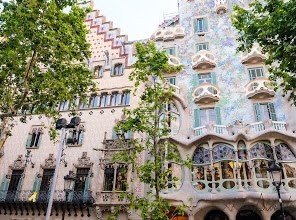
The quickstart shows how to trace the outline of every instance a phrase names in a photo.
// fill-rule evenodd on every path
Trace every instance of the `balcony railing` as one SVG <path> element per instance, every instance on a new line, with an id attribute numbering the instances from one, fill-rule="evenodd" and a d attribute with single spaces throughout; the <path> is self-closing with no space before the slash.
<path id="1" fill-rule="evenodd" d="M 272 86 L 270 85 L 270 81 L 266 79 L 260 78 L 259 78 L 250 82 L 246 87 L 247 96 L 250 100 L 251 98 L 260 99 L 265 99 L 273 97 L 275 94 L 275 93 Z"/>
<path id="2" fill-rule="evenodd" d="M 216 67 L 217 63 L 215 62 L 215 58 L 213 54 L 206 50 L 199 50 L 192 58 L 192 68 L 198 70 L 203 70 L 212 69 Z"/>
<path id="3" fill-rule="evenodd" d="M 101 192 L 97 192 L 96 195 L 96 203 L 99 204 L 126 204 L 127 202 L 127 201 L 124 195 L 125 192 L 121 191 L 103 191 Z"/>
<path id="4" fill-rule="evenodd" d="M 193 100 L 195 103 L 202 104 L 206 104 L 215 102 L 219 101 L 220 96 L 220 92 L 218 88 L 216 86 L 209 83 L 204 83 L 194 89 L 192 96 L 193 96 Z"/>
<path id="5" fill-rule="evenodd" d="M 37 194 L 31 190 L 14 191 L 2 190 L 0 192 L 0 202 L 5 203 L 17 203 L 22 202 L 27 203 L 25 202 L 44 203 L 48 203 L 50 193 L 48 192 L 50 191 L 43 191 L 37 192 Z M 94 200 L 91 194 L 91 191 L 88 190 L 84 191 L 70 191 L 66 192 L 63 190 L 57 190 L 54 192 L 54 196 L 53 201 L 56 202 L 74 203 L 77 204 L 90 204 L 94 202 Z"/>
<path id="6" fill-rule="evenodd" d="M 164 81 L 164 88 L 168 88 L 168 87 L 172 88 L 174 93 L 179 94 L 180 94 L 180 88 L 177 86 L 170 83 L 166 81 L 165 83 Z"/>
<path id="7" fill-rule="evenodd" d="M 287 127 L 287 123 L 282 121 L 275 121 L 267 120 L 269 121 L 262 122 L 262 121 L 249 124 L 250 125 L 240 126 L 230 126 L 222 125 L 210 124 L 203 126 L 193 128 L 194 135 L 196 136 L 200 136 L 208 134 L 213 134 L 222 135 L 226 134 L 233 135 L 236 133 L 240 132 L 253 133 L 251 134 L 258 133 L 268 130 L 280 131 L 284 132 L 288 131 Z"/>

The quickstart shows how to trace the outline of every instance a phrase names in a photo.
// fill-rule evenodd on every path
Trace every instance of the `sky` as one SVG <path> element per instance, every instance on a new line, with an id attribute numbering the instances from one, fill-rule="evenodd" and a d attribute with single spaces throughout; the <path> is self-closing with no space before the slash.
<path id="1" fill-rule="evenodd" d="M 121 34 L 128 35 L 129 41 L 144 39 L 149 38 L 153 32 L 157 29 L 158 25 L 163 21 L 164 14 L 177 13 L 178 9 L 177 5 L 178 0 L 94 0 L 94 9 L 100 10 L 100 15 L 105 15 L 108 21 L 113 21 L 113 27 L 121 29 Z"/>

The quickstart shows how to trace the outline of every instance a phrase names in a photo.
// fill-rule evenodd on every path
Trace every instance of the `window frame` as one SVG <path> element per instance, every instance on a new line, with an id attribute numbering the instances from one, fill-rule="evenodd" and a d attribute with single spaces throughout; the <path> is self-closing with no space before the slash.
<path id="1" fill-rule="evenodd" d="M 194 46 L 196 46 L 196 52 L 198 52 L 202 50 L 206 50 L 209 51 L 209 42 L 201 42 L 203 43 L 198 43 Z M 202 48 L 203 49 L 199 49 L 200 45 Z M 204 49 L 204 45 L 205 47 L 207 49 Z"/>
<path id="2" fill-rule="evenodd" d="M 262 66 L 256 66 L 258 67 L 253 67 L 247 68 L 248 74 L 250 81 L 256 80 L 256 79 L 264 77 L 264 67 Z M 261 74 L 258 74 L 258 70 L 260 70 L 259 73 Z M 254 71 L 252 74 L 251 71 Z"/>

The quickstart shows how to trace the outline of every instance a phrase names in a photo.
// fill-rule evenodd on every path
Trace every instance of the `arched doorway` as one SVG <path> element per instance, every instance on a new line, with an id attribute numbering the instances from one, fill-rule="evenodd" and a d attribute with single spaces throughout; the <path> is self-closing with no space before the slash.
<path id="1" fill-rule="evenodd" d="M 205 220 L 229 220 L 228 216 L 223 212 L 219 210 L 214 210 L 210 211 L 205 217 Z"/>
<path id="2" fill-rule="evenodd" d="M 271 216 L 271 220 L 281 220 L 283 219 L 282 214 L 283 213 L 279 210 L 277 211 Z M 285 218 L 287 220 L 295 220 L 295 216 L 294 218 L 289 212 L 285 211 L 284 210 Z"/>
<path id="3" fill-rule="evenodd" d="M 261 220 L 261 218 L 256 212 L 254 208 L 250 207 L 251 208 L 244 208 L 239 211 L 236 217 L 236 220 Z"/>

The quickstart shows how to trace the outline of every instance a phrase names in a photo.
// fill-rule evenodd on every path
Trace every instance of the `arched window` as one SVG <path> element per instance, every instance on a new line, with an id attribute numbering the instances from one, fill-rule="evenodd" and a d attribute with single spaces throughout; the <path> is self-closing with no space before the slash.
<path id="1" fill-rule="evenodd" d="M 193 174 L 192 180 L 193 182 L 193 186 L 198 190 L 203 190 L 208 192 L 211 191 L 212 187 L 212 176 L 210 166 L 211 168 L 211 159 L 210 152 L 208 144 L 201 144 L 196 150 L 193 156 L 193 170 L 192 174 Z"/>
<path id="2" fill-rule="evenodd" d="M 268 169 L 269 165 L 269 162 L 274 159 L 272 149 L 270 145 L 266 143 L 260 142 L 257 143 L 251 147 L 250 152 L 251 161 L 252 161 L 255 173 L 255 182 L 258 187 L 266 189 L 270 187 L 270 175 L 267 169 Z"/>
<path id="3" fill-rule="evenodd" d="M 219 210 L 213 210 L 208 213 L 207 214 L 204 219 L 207 220 L 229 220 L 228 216 L 223 212 Z"/>
<path id="4" fill-rule="evenodd" d="M 179 132 L 180 124 L 180 115 L 176 106 L 174 103 L 168 103 L 164 104 L 162 109 L 161 110 L 159 115 L 160 119 L 160 126 L 163 126 L 163 123 L 167 123 L 167 127 L 170 129 L 171 133 L 172 134 L 176 134 Z"/>
<path id="5" fill-rule="evenodd" d="M 116 63 L 111 71 L 111 75 L 114 76 L 118 76 L 123 75 L 124 69 L 124 65 L 121 63 L 117 63 L 117 65 Z"/>

